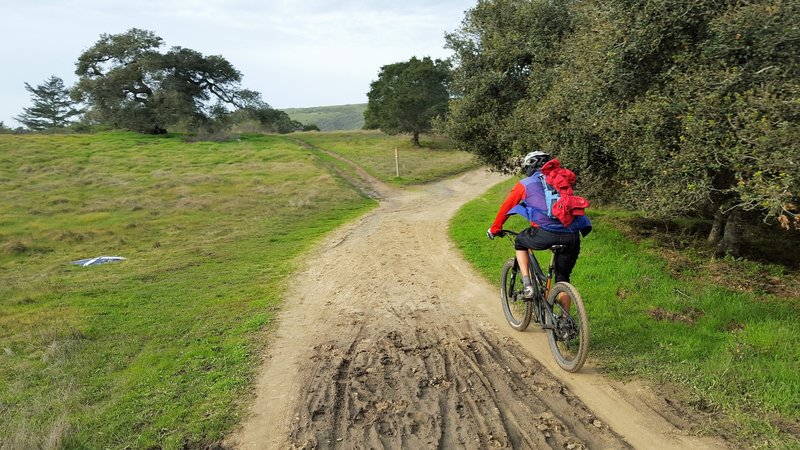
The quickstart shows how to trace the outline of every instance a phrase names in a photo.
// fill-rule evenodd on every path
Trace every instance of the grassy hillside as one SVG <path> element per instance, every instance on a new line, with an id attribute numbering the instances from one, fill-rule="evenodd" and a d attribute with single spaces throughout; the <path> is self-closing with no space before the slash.
<path id="1" fill-rule="evenodd" d="M 70 448 L 147 448 L 154 445 L 172 448 L 217 440 L 237 421 L 237 401 L 247 395 L 251 374 L 288 275 L 296 265 L 294 258 L 327 231 L 374 205 L 329 173 L 324 162 L 308 150 L 276 137 L 247 137 L 238 142 L 186 144 L 179 138 L 146 137 L 127 133 L 111 133 L 94 136 L 0 136 L 0 218 L 0 410 L 0 441 L 12 448 L 37 448 L 54 441 Z M 74 259 L 115 254 L 129 259 L 122 263 L 83 268 L 68 264 Z M 333 207 L 316 208 L 320 201 Z"/>
<path id="2" fill-rule="evenodd" d="M 443 138 L 428 136 L 421 136 L 422 148 L 414 148 L 408 135 L 387 136 L 379 131 L 344 131 L 324 133 L 313 132 L 295 133 L 292 136 L 311 145 L 338 153 L 357 163 L 373 176 L 385 182 L 395 184 L 409 184 L 426 182 L 474 168 L 478 166 L 471 154 L 451 149 L 450 142 Z M 395 150 L 398 149 L 399 159 L 400 177 L 397 177 Z"/>
<path id="3" fill-rule="evenodd" d="M 0 135 L 0 298 L 0 448 L 196 448 L 217 441 L 236 424 L 249 393 L 253 368 L 258 364 L 287 281 L 303 253 L 331 229 L 376 205 L 356 189 L 352 167 L 288 136 L 243 136 L 239 141 L 186 143 L 180 136 L 155 137 L 115 132 L 92 135 Z M 442 161 L 434 172 L 409 159 L 418 170 L 408 174 L 418 181 L 437 179 L 465 166 Z M 125 262 L 89 267 L 71 266 L 70 261 L 103 255 L 127 257 Z M 394 143 L 377 135 L 360 149 L 367 155 Z M 429 150 L 413 154 L 421 160 L 449 150 Z M 333 147 L 347 136 L 333 136 L 324 143 Z"/>
<path id="4" fill-rule="evenodd" d="M 366 108 L 367 104 L 351 104 L 347 105 L 326 106 L 302 108 L 294 108 L 284 109 L 291 119 L 298 121 L 304 124 L 316 124 L 323 131 L 346 130 L 358 130 L 362 128 L 364 123 L 364 119 L 363 114 Z"/>
<path id="5" fill-rule="evenodd" d="M 709 430 L 734 435 L 748 446 L 770 448 L 799 448 L 798 425 L 800 411 L 800 305 L 796 296 L 788 292 L 764 290 L 764 280 L 786 277 L 785 269 L 779 266 L 761 266 L 741 260 L 697 261 L 687 254 L 673 254 L 670 261 L 649 239 L 636 243 L 622 234 L 615 225 L 621 213 L 593 208 L 592 215 L 594 230 L 582 243 L 582 253 L 572 279 L 586 302 L 591 328 L 590 359 L 615 376 L 641 376 L 677 387 L 676 394 L 709 418 L 726 415 L 727 430 Z M 513 248 L 505 239 L 490 241 L 485 238 L 485 231 L 514 181 L 497 186 L 481 197 L 466 205 L 451 222 L 451 233 L 465 255 L 492 284 L 497 283 L 502 262 L 513 256 Z M 505 228 L 521 229 L 526 223 L 515 215 Z"/>

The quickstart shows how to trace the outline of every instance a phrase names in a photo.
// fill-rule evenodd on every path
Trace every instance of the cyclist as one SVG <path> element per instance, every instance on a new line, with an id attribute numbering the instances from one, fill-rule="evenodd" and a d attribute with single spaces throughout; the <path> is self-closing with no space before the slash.
<path id="1" fill-rule="evenodd" d="M 529 265 L 529 257 L 528 250 L 540 250 L 547 249 L 554 245 L 565 245 L 564 249 L 555 254 L 555 282 L 570 281 L 570 276 L 580 254 L 580 236 L 586 236 L 591 230 L 591 223 L 585 215 L 578 215 L 566 226 L 558 219 L 552 217 L 548 214 L 541 169 L 551 159 L 549 154 L 541 151 L 534 151 L 527 154 L 523 159 L 520 170 L 527 176 L 516 184 L 501 206 L 491 227 L 486 233 L 491 240 L 500 233 L 503 225 L 510 215 L 521 214 L 529 220 L 530 226 L 519 233 L 515 241 L 516 256 L 523 278 L 524 291 L 523 295 L 528 298 L 533 298 L 534 292 Z M 569 310 L 569 296 L 562 292 L 557 299 L 565 311 Z"/>

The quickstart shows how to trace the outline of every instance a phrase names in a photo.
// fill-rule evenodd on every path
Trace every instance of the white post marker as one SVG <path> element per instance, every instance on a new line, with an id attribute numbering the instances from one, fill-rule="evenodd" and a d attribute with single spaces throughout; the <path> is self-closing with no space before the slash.
<path id="1" fill-rule="evenodd" d="M 396 169 L 396 177 L 400 177 L 399 164 L 399 156 L 398 149 L 399 148 L 395 147 L 395 151 Z"/>

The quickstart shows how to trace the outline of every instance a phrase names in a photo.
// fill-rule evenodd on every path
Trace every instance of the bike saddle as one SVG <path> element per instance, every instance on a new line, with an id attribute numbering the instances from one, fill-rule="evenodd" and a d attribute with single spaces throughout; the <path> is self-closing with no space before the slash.
<path id="1" fill-rule="evenodd" d="M 550 247 L 550 248 L 553 252 L 557 252 L 567 247 L 568 246 L 564 245 L 557 244 Z"/>

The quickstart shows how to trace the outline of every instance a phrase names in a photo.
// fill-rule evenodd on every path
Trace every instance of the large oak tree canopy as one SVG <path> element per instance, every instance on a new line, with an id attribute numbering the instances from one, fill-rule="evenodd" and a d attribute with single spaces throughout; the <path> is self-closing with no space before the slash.
<path id="1" fill-rule="evenodd" d="M 206 56 L 192 49 L 173 47 L 165 53 L 158 51 L 164 44 L 162 39 L 152 32 L 134 28 L 125 33 L 113 35 L 103 34 L 95 44 L 80 55 L 75 73 L 80 77 L 72 96 L 89 104 L 89 118 L 108 125 L 143 132 L 157 134 L 166 132 L 167 127 L 179 124 L 185 128 L 197 127 L 209 122 L 216 115 L 227 113 L 224 105 L 247 110 L 258 119 L 268 117 L 290 123 L 288 117 L 282 117 L 260 99 L 260 94 L 240 88 L 242 74 L 222 56 Z"/>
<path id="2" fill-rule="evenodd" d="M 448 86 L 450 75 L 450 67 L 448 62 L 428 57 L 421 59 L 413 57 L 408 61 L 387 65 L 382 67 L 377 80 L 371 83 L 368 99 L 368 105 L 364 114 L 365 120 L 365 128 L 379 128 L 386 134 L 411 133 L 414 145 L 419 146 L 419 134 L 431 130 L 433 118 L 446 114 L 449 99 Z"/>

